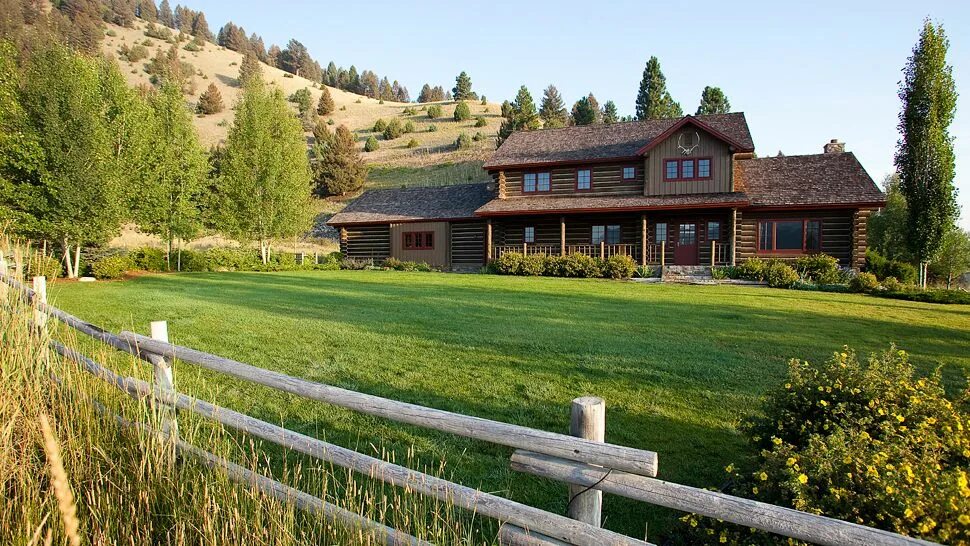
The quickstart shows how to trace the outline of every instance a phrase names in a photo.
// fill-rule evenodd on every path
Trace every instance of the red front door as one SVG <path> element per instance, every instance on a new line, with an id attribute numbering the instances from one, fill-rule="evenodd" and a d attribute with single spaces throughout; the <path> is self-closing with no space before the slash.
<path id="1" fill-rule="evenodd" d="M 682 223 L 678 225 L 677 236 L 677 240 L 674 255 L 674 265 L 698 265 L 697 223 Z"/>

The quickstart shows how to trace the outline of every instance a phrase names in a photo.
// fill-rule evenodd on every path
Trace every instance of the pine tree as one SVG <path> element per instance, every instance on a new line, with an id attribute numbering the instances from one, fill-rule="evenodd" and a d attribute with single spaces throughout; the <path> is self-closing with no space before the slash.
<path id="1" fill-rule="evenodd" d="M 136 16 L 148 22 L 158 22 L 158 9 L 153 0 L 140 0 L 136 6 Z"/>
<path id="2" fill-rule="evenodd" d="M 725 114 L 731 111 L 730 101 L 719 87 L 705 86 L 698 109 L 697 108 L 696 115 Z"/>
<path id="3" fill-rule="evenodd" d="M 578 100 L 574 105 L 571 112 L 574 125 L 588 125 L 600 123 L 602 120 L 599 104 L 591 92 L 589 95 Z"/>
<path id="4" fill-rule="evenodd" d="M 472 91 L 472 82 L 468 74 L 463 70 L 456 78 L 456 84 L 452 91 L 452 93 L 454 100 L 465 100 L 474 99 L 475 97 Z"/>
<path id="5" fill-rule="evenodd" d="M 273 43 L 267 50 L 267 59 L 266 63 L 272 67 L 279 68 L 279 59 L 282 53 L 282 52 L 279 46 Z"/>
<path id="6" fill-rule="evenodd" d="M 678 103 L 673 100 L 666 88 L 666 79 L 661 70 L 658 59 L 653 56 L 648 60 L 644 70 L 636 102 L 636 119 L 641 120 L 672 118 L 681 117 L 683 113 Z"/>
<path id="7" fill-rule="evenodd" d="M 162 24 L 170 28 L 175 28 L 175 21 L 173 12 L 168 0 L 162 0 L 158 9 L 158 21 Z"/>
<path id="8" fill-rule="evenodd" d="M 505 119 L 500 127 L 498 135 L 498 144 L 502 143 L 515 131 L 538 129 L 541 125 L 541 121 L 535 105 L 534 100 L 526 86 L 522 85 L 517 93 L 515 100 L 511 103 L 504 101 L 502 108 L 502 112 Z"/>
<path id="9" fill-rule="evenodd" d="M 453 115 L 454 121 L 459 122 L 465 121 L 471 118 L 471 113 L 470 109 L 468 105 L 464 100 L 460 100 L 456 105 Z"/>
<path id="10" fill-rule="evenodd" d="M 947 64 L 948 40 L 941 26 L 925 19 L 919 40 L 903 71 L 904 77 L 898 93 L 902 103 L 898 126 L 901 136 L 897 146 L 895 163 L 900 176 L 900 188 L 907 200 L 909 223 L 908 241 L 911 252 L 921 263 L 921 282 L 925 285 L 925 263 L 932 259 L 940 247 L 946 232 L 952 228 L 958 213 L 953 182 L 955 167 L 953 141 L 948 129 L 953 120 L 957 96 L 951 66 Z"/>
<path id="11" fill-rule="evenodd" d="M 323 116 L 332 113 L 335 108 L 335 104 L 327 86 L 323 85 L 321 95 L 317 107 L 317 114 Z"/>
<path id="12" fill-rule="evenodd" d="M 197 112 L 204 115 L 214 114 L 220 112 L 224 109 L 224 103 L 220 92 L 218 88 L 214 83 L 210 83 L 207 89 L 200 96 L 197 107 Z"/>
<path id="13" fill-rule="evenodd" d="M 204 13 L 200 11 L 196 14 L 192 23 L 191 34 L 196 37 L 208 41 L 213 41 L 213 36 L 206 20 Z"/>
<path id="14" fill-rule="evenodd" d="M 174 18 L 175 28 L 186 35 L 191 34 L 192 30 L 192 24 L 195 16 L 189 8 L 177 5 L 175 11 Z"/>
<path id="15" fill-rule="evenodd" d="M 361 78 L 355 66 L 352 64 L 348 70 L 346 90 L 353 93 L 362 94 Z"/>
<path id="16" fill-rule="evenodd" d="M 259 35 L 252 33 L 248 41 L 249 43 L 249 52 L 257 58 L 261 62 L 268 62 L 268 56 L 263 40 Z"/>
<path id="17" fill-rule="evenodd" d="M 239 74 L 237 79 L 240 86 L 244 87 L 249 82 L 254 79 L 262 79 L 262 69 L 261 65 L 254 56 L 250 54 L 245 54 L 240 65 Z"/>
<path id="18" fill-rule="evenodd" d="M 619 117 L 617 108 L 615 103 L 611 99 L 605 103 L 603 110 L 602 117 L 603 123 L 610 124 L 619 121 Z"/>
<path id="19" fill-rule="evenodd" d="M 339 71 L 336 65 L 332 60 L 328 64 L 323 81 L 324 84 L 333 87 L 338 87 L 338 79 Z"/>
<path id="20" fill-rule="evenodd" d="M 544 123 L 544 127 L 549 128 L 564 127 L 568 122 L 569 116 L 562 98 L 558 90 L 555 86 L 550 84 L 544 91 L 539 111 L 539 115 Z"/>
<path id="21" fill-rule="evenodd" d="M 310 207 L 311 177 L 303 128 L 290 111 L 282 92 L 277 88 L 270 89 L 258 79 L 244 88 L 228 135 L 220 168 L 220 176 L 217 189 L 216 222 L 220 231 L 240 241 L 259 241 L 263 263 L 268 263 L 271 239 L 292 237 L 303 233 L 311 226 L 312 212 Z"/>
<path id="22" fill-rule="evenodd" d="M 359 191 L 363 186 L 367 173 L 367 167 L 358 150 L 355 136 L 346 126 L 340 125 L 332 136 L 324 141 L 316 144 L 312 149 L 315 193 L 321 196 L 337 195 L 342 196 Z"/>

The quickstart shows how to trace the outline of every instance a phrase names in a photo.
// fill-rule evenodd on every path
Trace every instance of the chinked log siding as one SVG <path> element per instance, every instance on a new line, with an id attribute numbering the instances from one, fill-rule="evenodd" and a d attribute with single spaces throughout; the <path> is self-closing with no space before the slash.
<path id="1" fill-rule="evenodd" d="M 381 261 L 390 256 L 390 248 L 389 225 L 358 226 L 348 226 L 342 229 L 342 234 L 340 244 L 340 249 L 344 256 L 351 259 Z"/>
<path id="2" fill-rule="evenodd" d="M 651 150 L 644 162 L 646 173 L 644 195 L 667 195 L 730 192 L 733 166 L 728 145 L 702 130 L 689 126 L 674 134 Z M 712 179 L 703 180 L 681 181 L 668 181 L 664 179 L 665 159 L 696 159 L 699 158 L 711 158 Z M 700 136 L 700 143 L 687 157 L 679 147 L 679 141 L 686 145 L 696 139 L 695 134 Z M 695 162 L 695 176 L 697 170 Z"/>
<path id="3" fill-rule="evenodd" d="M 851 265 L 852 267 L 861 269 L 865 264 L 867 244 L 867 233 L 868 221 L 876 209 L 868 208 L 856 210 L 853 216 L 853 231 L 851 255 Z"/>
<path id="4" fill-rule="evenodd" d="M 405 261 L 411 261 L 424 262 L 436 267 L 448 267 L 450 250 L 449 239 L 449 222 L 411 222 L 411 223 L 390 224 L 390 256 Z M 410 232 L 433 233 L 432 249 L 404 249 L 404 234 Z"/>
<path id="5" fill-rule="evenodd" d="M 456 222 L 451 224 L 451 267 L 456 269 L 473 268 L 481 267 L 485 261 L 485 222 Z"/>
<path id="6" fill-rule="evenodd" d="M 759 221 L 764 220 L 804 219 L 822 220 L 822 252 L 837 258 L 843 266 L 852 266 L 853 224 L 854 210 L 835 209 L 833 210 L 812 210 L 777 212 L 750 210 L 739 213 L 737 243 L 737 260 L 741 261 L 748 258 L 760 256 L 765 258 L 776 257 L 782 259 L 793 259 L 798 256 L 780 256 L 758 252 Z M 862 253 L 864 261 L 864 249 Z"/>
<path id="7" fill-rule="evenodd" d="M 641 195 L 643 191 L 644 177 L 642 164 L 637 162 L 627 162 L 623 163 L 602 163 L 585 165 L 579 164 L 572 166 L 553 166 L 546 168 L 520 169 L 493 172 L 492 176 L 498 186 L 503 187 L 499 172 L 504 173 L 504 193 L 500 192 L 500 197 L 533 196 L 592 194 L 602 196 L 629 195 Z M 538 172 L 551 172 L 550 192 L 523 192 L 523 174 Z M 590 169 L 592 173 L 591 190 L 576 191 L 576 169 Z M 636 173 L 633 179 L 623 179 L 623 167 L 634 167 Z"/>

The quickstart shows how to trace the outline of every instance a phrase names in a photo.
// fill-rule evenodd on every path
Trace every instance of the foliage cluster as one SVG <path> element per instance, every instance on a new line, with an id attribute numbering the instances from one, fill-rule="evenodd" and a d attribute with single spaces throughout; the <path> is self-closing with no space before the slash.
<path id="1" fill-rule="evenodd" d="M 400 271 L 409 271 L 426 272 L 435 271 L 435 269 L 425 262 L 419 261 L 403 261 L 392 257 L 385 260 L 382 265 L 382 268 Z"/>
<path id="2" fill-rule="evenodd" d="M 548 256 L 540 254 L 524 255 L 518 252 L 504 252 L 491 266 L 493 271 L 500 274 L 526 276 L 551 276 L 558 277 L 627 279 L 633 276 L 637 269 L 636 264 L 633 259 L 625 255 L 615 255 L 605 260 L 577 253 L 568 254 L 564 256 Z"/>
<path id="3" fill-rule="evenodd" d="M 869 249 L 866 254 L 866 271 L 875 275 L 877 279 L 882 280 L 888 277 L 892 277 L 905 284 L 911 284 L 916 282 L 917 278 L 917 272 L 915 267 L 911 264 L 900 260 L 888 259 L 875 250 Z"/>

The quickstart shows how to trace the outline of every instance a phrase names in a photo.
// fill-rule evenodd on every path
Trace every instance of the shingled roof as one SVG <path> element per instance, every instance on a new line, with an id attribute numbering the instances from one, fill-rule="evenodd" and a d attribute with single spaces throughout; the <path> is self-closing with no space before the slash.
<path id="1" fill-rule="evenodd" d="M 573 212 L 643 211 L 648 210 L 733 207 L 748 205 L 748 200 L 743 192 L 727 192 L 725 193 L 693 194 L 658 196 L 564 196 L 518 197 L 492 200 L 477 210 L 477 215 L 482 216 L 494 216 L 524 214 L 543 214 Z"/>
<path id="2" fill-rule="evenodd" d="M 636 158 L 644 147 L 679 123 L 696 121 L 698 126 L 705 126 L 738 144 L 745 151 L 753 151 L 754 146 L 744 113 L 735 113 L 694 116 L 672 119 L 664 119 L 581 126 L 514 132 L 484 164 L 485 169 L 495 169 L 505 167 L 617 159 Z"/>
<path id="3" fill-rule="evenodd" d="M 785 207 L 790 206 L 844 205 L 882 205 L 885 201 L 885 197 L 852 152 L 843 152 L 740 160 L 736 164 L 736 187 L 747 194 L 753 206 Z"/>
<path id="4" fill-rule="evenodd" d="M 486 183 L 442 186 L 382 189 L 367 191 L 326 222 L 330 225 L 367 224 L 417 221 L 428 220 L 455 220 L 475 217 L 475 211 L 490 200 L 493 196 Z"/>

